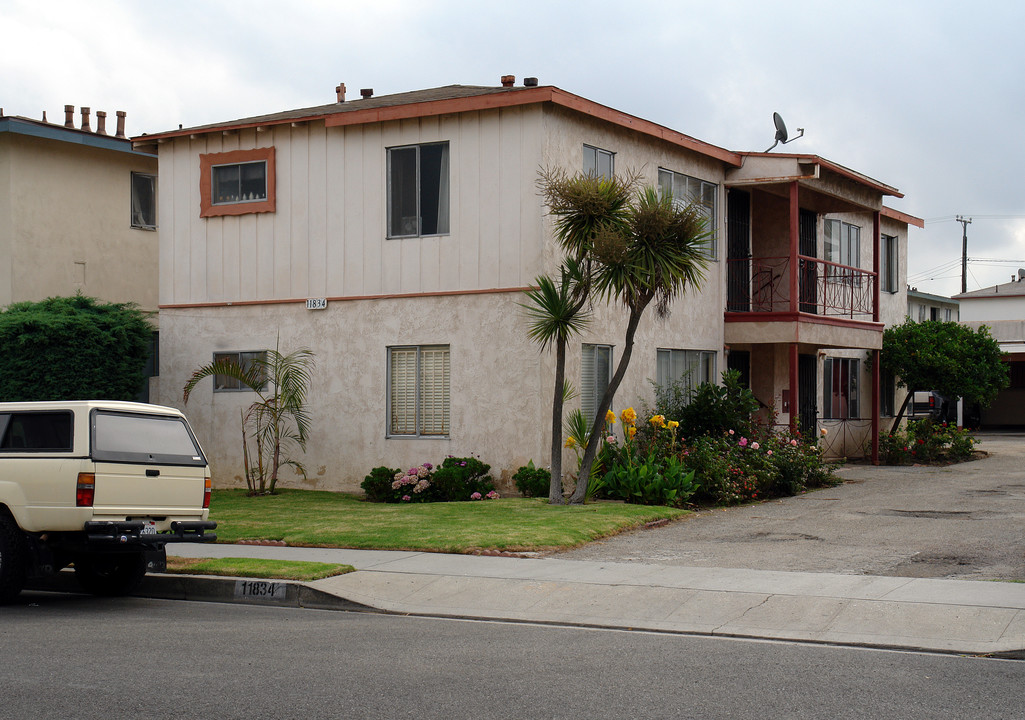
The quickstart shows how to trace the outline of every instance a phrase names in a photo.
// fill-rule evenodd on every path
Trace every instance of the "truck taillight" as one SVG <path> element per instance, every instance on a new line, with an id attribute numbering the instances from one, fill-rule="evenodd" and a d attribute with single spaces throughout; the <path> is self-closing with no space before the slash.
<path id="1" fill-rule="evenodd" d="M 205 487 L 203 503 L 203 508 L 208 509 L 210 505 L 212 485 L 211 478 L 206 476 L 205 481 Z"/>
<path id="2" fill-rule="evenodd" d="M 95 476 L 91 473 L 79 473 L 76 488 L 76 507 L 93 507 L 95 490 Z"/>

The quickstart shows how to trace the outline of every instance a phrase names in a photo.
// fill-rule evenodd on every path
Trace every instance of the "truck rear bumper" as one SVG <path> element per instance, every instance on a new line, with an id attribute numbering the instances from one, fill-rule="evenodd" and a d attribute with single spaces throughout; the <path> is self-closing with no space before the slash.
<path id="1" fill-rule="evenodd" d="M 143 533 L 145 525 L 142 521 L 92 521 L 84 523 L 84 529 L 89 544 L 98 546 L 143 547 L 162 549 L 167 542 L 216 542 L 216 535 L 206 531 L 216 529 L 216 521 L 173 521 L 169 532 L 153 533 Z"/>

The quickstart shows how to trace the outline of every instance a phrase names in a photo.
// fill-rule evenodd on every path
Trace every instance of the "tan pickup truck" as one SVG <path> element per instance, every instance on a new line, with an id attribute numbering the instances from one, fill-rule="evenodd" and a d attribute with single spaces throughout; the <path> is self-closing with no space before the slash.
<path id="1" fill-rule="evenodd" d="M 0 403 L 0 602 L 9 601 L 29 582 L 73 565 L 77 579 L 88 592 L 107 595 L 125 594 L 136 588 L 147 571 L 160 572 L 166 568 L 166 542 L 207 542 L 217 539 L 210 532 L 217 524 L 208 520 L 211 483 L 208 463 L 184 416 L 176 409 L 146 404 L 104 401 L 56 402 Z"/>

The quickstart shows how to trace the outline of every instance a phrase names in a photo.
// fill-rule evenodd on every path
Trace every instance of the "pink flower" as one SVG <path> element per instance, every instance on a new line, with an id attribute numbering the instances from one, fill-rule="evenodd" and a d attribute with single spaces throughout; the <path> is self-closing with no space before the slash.
<path id="1" fill-rule="evenodd" d="M 730 429 L 728 432 L 728 434 L 732 436 L 732 435 L 736 434 L 734 432 L 734 430 Z"/>
<path id="2" fill-rule="evenodd" d="M 767 451 L 767 456 L 771 456 L 773 453 L 772 449 Z"/>
<path id="3" fill-rule="evenodd" d="M 796 447 L 798 444 L 797 440 L 795 439 L 793 439 L 790 441 L 790 445 Z"/>
<path id="4" fill-rule="evenodd" d="M 741 438 L 738 444 L 741 447 L 745 447 L 748 445 L 748 441 L 746 437 L 741 437 Z"/>
<path id="5" fill-rule="evenodd" d="M 758 442 L 754 442 L 750 445 L 753 450 L 757 450 L 761 447 L 760 446 Z"/>
<path id="6" fill-rule="evenodd" d="M 411 497 L 409 495 L 405 495 L 402 497 L 402 501 L 407 502 L 411 501 Z"/>
<path id="7" fill-rule="evenodd" d="M 470 497 L 471 500 L 480 500 L 482 499 L 482 495 L 478 492 L 474 492 Z"/>
<path id="8" fill-rule="evenodd" d="M 613 445 L 616 441 L 616 437 L 612 435 L 611 435 L 606 438 L 606 442 L 609 443 L 613 443 Z"/>
<path id="9" fill-rule="evenodd" d="M 486 496 L 487 499 L 496 499 L 500 497 L 498 493 L 496 491 L 492 490 Z"/>

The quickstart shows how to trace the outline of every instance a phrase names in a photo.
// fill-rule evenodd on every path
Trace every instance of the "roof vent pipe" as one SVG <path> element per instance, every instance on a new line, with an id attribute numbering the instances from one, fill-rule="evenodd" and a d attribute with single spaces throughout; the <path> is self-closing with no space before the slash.
<path id="1" fill-rule="evenodd" d="M 336 88 L 336 92 L 337 102 L 341 103 L 345 101 L 345 97 L 346 87 L 344 83 L 340 83 Z"/>
<path id="2" fill-rule="evenodd" d="M 90 108 L 85 106 L 81 107 L 81 129 L 85 131 L 91 131 L 90 122 Z"/>
<path id="3" fill-rule="evenodd" d="M 104 111 L 97 111 L 96 115 L 97 119 L 97 125 L 96 134 L 102 135 L 106 135 L 105 124 L 107 113 Z"/>
<path id="4" fill-rule="evenodd" d="M 117 126 L 116 133 L 115 137 L 120 138 L 125 138 L 125 125 L 126 111 L 116 111 L 117 121 Z"/>
<path id="5" fill-rule="evenodd" d="M 74 115 L 75 105 L 64 105 L 65 115 L 65 121 L 64 126 L 67 128 L 74 128 Z"/>
<path id="6" fill-rule="evenodd" d="M 513 87 L 515 83 L 515 75 L 502 75 L 501 78 L 501 83 L 502 87 Z"/>
<path id="7" fill-rule="evenodd" d="M 523 83 L 524 87 L 534 87 L 538 86 L 538 77 L 528 77 L 523 79 Z"/>
<path id="8" fill-rule="evenodd" d="M 371 88 L 365 88 L 360 90 L 360 93 L 363 99 L 371 99 L 375 91 Z"/>

